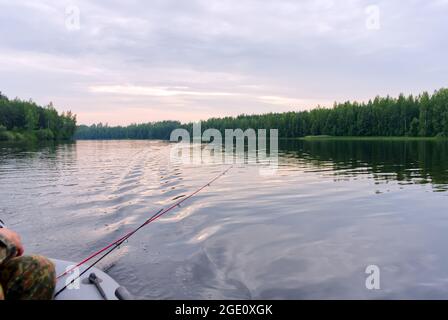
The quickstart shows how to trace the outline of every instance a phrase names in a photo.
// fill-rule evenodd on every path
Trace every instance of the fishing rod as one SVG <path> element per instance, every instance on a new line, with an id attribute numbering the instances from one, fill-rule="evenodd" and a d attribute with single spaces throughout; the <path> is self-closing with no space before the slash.
<path id="1" fill-rule="evenodd" d="M 72 284 L 89 270 L 103 259 L 127 240 L 134 234 L 142 228 L 179 206 L 185 201 L 189 199 L 197 194 L 217 180 L 222 176 L 226 174 L 233 166 L 233 164 L 207 183 L 196 190 L 187 196 L 176 202 L 170 206 L 164 209 L 160 209 L 158 212 L 153 215 L 138 227 L 128 233 L 122 237 L 114 241 L 103 248 L 92 254 L 80 262 L 57 277 L 59 279 L 70 273 L 74 270 L 92 259 L 102 253 L 105 252 L 104 254 L 76 277 L 73 279 L 57 292 L 55 293 L 55 297 L 65 290 L 70 284 Z"/>
<path id="2" fill-rule="evenodd" d="M 147 224 L 142 224 L 136 229 L 132 233 L 132 234 L 128 234 L 128 236 L 124 237 L 118 242 L 114 245 L 105 253 L 98 259 L 93 263 L 89 265 L 86 269 L 68 283 L 62 288 L 55 293 L 54 297 L 56 297 L 66 289 L 67 287 L 86 273 L 98 263 L 102 260 L 114 250 L 127 240 L 130 236 L 146 225 Z M 56 278 L 58 279 L 62 277 L 73 270 L 73 269 L 77 267 L 73 267 L 73 268 L 65 272 L 61 275 Z M 152 219 L 162 211 L 164 209 L 160 209 L 157 213 L 150 218 L 151 219 Z"/>

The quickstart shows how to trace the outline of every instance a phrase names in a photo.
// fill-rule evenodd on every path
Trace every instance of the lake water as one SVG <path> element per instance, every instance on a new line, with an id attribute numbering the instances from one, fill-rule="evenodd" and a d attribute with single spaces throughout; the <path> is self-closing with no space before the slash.
<path id="1" fill-rule="evenodd" d="M 448 141 L 295 141 L 280 143 L 279 166 L 276 175 L 262 175 L 257 164 L 239 164 L 211 186 L 156 222 L 144 228 L 99 265 L 137 297 L 151 299 L 300 299 L 355 298 L 366 299 L 389 298 L 448 298 Z M 21 234 L 27 251 L 67 260 L 78 261 L 134 228 L 156 211 L 198 188 L 227 167 L 219 164 L 181 165 L 170 161 L 170 144 L 162 141 L 78 141 L 68 144 L 34 147 L 0 145 L 0 218 Z M 371 264 L 380 268 L 380 290 L 366 290 L 366 268 Z"/>

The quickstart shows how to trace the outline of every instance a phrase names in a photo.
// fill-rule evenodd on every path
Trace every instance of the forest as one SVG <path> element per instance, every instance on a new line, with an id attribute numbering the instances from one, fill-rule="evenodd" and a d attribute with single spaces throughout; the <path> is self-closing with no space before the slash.
<path id="1" fill-rule="evenodd" d="M 44 107 L 38 105 L 32 101 L 26 101 L 16 98 L 11 100 L 0 92 L 0 141 L 31 141 L 54 140 L 67 140 L 72 139 L 76 129 L 76 116 L 70 111 L 59 114 L 51 103 Z"/>
<path id="2" fill-rule="evenodd" d="M 75 134 L 75 139 L 156 139 L 169 140 L 172 131 L 178 128 L 184 127 L 186 126 L 177 121 L 161 121 L 159 122 L 151 122 L 143 124 L 132 124 L 128 126 L 116 126 L 112 127 L 101 123 L 89 126 L 79 125 Z"/>
<path id="3" fill-rule="evenodd" d="M 448 89 L 440 89 L 431 94 L 425 92 L 417 96 L 410 95 L 406 96 L 402 94 L 395 98 L 388 96 L 375 98 L 364 103 L 353 102 L 335 103 L 332 108 L 318 107 L 312 110 L 281 113 L 273 113 L 258 115 L 240 115 L 236 117 L 212 118 L 202 122 L 202 130 L 213 128 L 220 130 L 240 128 L 244 130 L 249 128 L 258 129 L 278 129 L 280 138 L 293 138 L 311 136 L 358 136 L 372 137 L 376 136 L 387 137 L 448 137 Z M 192 123 L 181 124 L 177 121 L 164 121 L 113 127 L 101 123 L 90 126 L 79 126 L 75 135 L 75 139 L 168 139 L 172 130 L 176 128 L 184 128 L 191 131 Z"/>

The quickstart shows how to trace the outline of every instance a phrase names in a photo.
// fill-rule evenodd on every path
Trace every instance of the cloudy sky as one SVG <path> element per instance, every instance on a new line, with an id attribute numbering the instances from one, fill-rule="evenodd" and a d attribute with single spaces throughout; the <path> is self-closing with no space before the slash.
<path id="1" fill-rule="evenodd" d="M 448 64 L 448 0 L 370 0 L 295 0 L 144 0 L 72 1 L 0 0 L 0 91 L 10 97 L 31 98 L 39 104 L 54 103 L 59 111 L 70 109 L 77 114 L 79 123 L 90 124 L 96 122 L 123 124 L 169 119 L 185 121 L 204 119 L 213 116 L 309 109 L 318 105 L 331 106 L 333 101 L 366 100 L 377 95 L 397 95 L 401 92 L 417 94 L 425 90 L 430 91 L 447 86 Z"/>

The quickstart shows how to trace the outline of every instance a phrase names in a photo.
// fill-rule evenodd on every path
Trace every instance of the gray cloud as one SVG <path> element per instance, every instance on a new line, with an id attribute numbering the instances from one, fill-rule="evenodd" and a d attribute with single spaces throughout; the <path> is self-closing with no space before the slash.
<path id="1" fill-rule="evenodd" d="M 444 33 L 447 28 L 448 0 L 381 1 L 285 0 L 216 0 L 90 1 L 0 1 L 0 90 L 8 95 L 34 99 L 41 104 L 52 101 L 60 108 L 70 108 L 79 115 L 80 122 L 90 123 L 96 121 L 119 123 L 170 118 L 188 120 L 231 114 L 297 110 L 321 104 L 331 104 L 333 100 L 366 99 L 378 94 L 418 93 L 423 90 L 434 90 L 445 85 L 447 46 Z M 380 30 L 366 29 L 366 7 L 376 5 L 380 11 Z M 76 6 L 80 11 L 80 30 L 66 29 L 66 6 Z M 163 93 L 160 88 L 169 91 L 179 87 L 175 95 Z"/>

